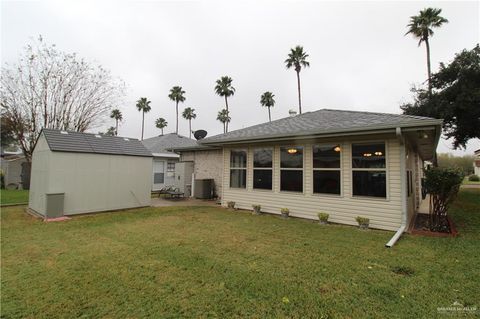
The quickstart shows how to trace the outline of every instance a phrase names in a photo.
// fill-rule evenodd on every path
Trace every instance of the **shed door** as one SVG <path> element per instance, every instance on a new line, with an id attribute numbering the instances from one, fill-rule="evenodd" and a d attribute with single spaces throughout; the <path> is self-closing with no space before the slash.
<path id="1" fill-rule="evenodd" d="M 158 190 L 164 187 L 165 171 L 165 162 L 161 160 L 154 160 L 153 165 L 153 185 L 152 189 L 154 190 Z"/>

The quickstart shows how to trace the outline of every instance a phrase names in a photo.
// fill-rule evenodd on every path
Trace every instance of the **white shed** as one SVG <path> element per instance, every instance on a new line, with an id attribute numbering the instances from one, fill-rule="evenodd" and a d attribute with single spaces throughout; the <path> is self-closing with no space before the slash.
<path id="1" fill-rule="evenodd" d="M 75 132 L 45 129 L 40 134 L 33 152 L 29 201 L 29 208 L 38 214 L 48 217 L 57 217 L 61 216 L 148 206 L 150 205 L 152 161 L 152 155 L 139 140 L 135 139 Z"/>

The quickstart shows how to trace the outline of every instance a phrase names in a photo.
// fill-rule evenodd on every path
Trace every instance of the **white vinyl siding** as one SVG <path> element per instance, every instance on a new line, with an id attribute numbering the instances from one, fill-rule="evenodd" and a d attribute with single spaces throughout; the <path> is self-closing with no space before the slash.
<path id="1" fill-rule="evenodd" d="M 274 147 L 273 170 L 273 191 L 257 190 L 252 188 L 253 160 L 253 147 L 248 147 L 247 166 L 247 189 L 236 190 L 228 187 L 230 171 L 230 148 L 224 148 L 224 177 L 223 182 L 225 187 L 222 202 L 223 206 L 228 201 L 235 201 L 237 207 L 244 209 L 251 209 L 252 204 L 261 205 L 264 212 L 279 214 L 282 207 L 290 208 L 290 215 L 297 217 L 316 219 L 318 211 L 325 211 L 329 213 L 331 222 L 345 224 L 356 225 L 355 216 L 362 216 L 370 218 L 370 224 L 372 228 L 391 230 L 397 230 L 401 222 L 400 157 L 400 146 L 397 139 L 388 137 L 384 139 L 386 148 L 387 198 L 379 198 L 357 197 L 352 196 L 352 183 L 351 144 L 358 141 L 352 140 L 331 140 L 324 143 L 339 143 L 342 151 L 341 158 L 341 195 L 332 196 L 313 193 L 313 183 L 312 146 L 324 141 L 313 141 L 309 143 L 299 143 L 304 149 L 304 184 L 303 193 L 285 192 L 280 192 L 280 146 L 288 146 L 292 144 L 278 145 L 264 145 Z"/>

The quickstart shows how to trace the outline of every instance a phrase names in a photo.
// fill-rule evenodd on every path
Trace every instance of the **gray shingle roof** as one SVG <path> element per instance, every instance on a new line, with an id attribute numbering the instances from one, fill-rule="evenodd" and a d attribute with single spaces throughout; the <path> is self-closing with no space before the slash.
<path id="1" fill-rule="evenodd" d="M 153 153 L 172 153 L 170 150 L 178 148 L 192 147 L 197 145 L 197 141 L 174 133 L 169 133 L 171 134 L 166 134 L 142 140 L 143 145 L 149 149 Z"/>
<path id="2" fill-rule="evenodd" d="M 425 117 L 394 114 L 353 111 L 336 110 L 328 109 L 321 109 L 321 110 L 305 113 L 292 117 L 283 118 L 278 120 L 257 125 L 206 138 L 199 142 L 203 144 L 219 144 L 237 141 L 259 140 L 264 139 L 286 137 L 295 137 L 357 131 L 365 131 L 370 130 L 421 125 L 439 125 L 441 120 Z"/>
<path id="3" fill-rule="evenodd" d="M 43 129 L 43 133 L 51 150 L 54 151 L 70 152 L 87 153 L 137 156 L 152 157 L 151 152 L 137 139 L 127 138 L 115 136 L 110 136 L 76 132 L 47 129 Z"/>

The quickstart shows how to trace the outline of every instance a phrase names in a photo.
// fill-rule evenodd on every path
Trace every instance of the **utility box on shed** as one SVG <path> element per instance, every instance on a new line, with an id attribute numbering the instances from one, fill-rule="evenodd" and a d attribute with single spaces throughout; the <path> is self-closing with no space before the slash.
<path id="1" fill-rule="evenodd" d="M 60 217 L 64 215 L 64 200 L 65 194 L 63 193 L 49 193 L 51 194 L 46 194 L 46 218 L 55 218 Z"/>

